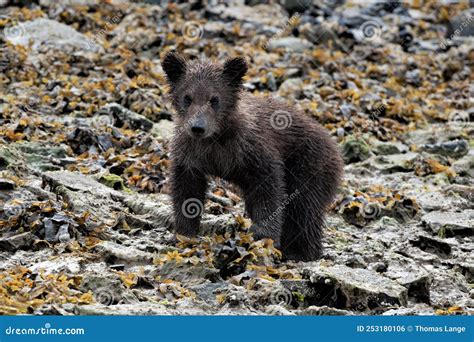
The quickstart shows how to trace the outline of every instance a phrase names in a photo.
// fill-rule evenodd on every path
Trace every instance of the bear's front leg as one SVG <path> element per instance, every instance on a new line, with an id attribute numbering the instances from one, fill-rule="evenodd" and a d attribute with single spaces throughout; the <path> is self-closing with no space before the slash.
<path id="1" fill-rule="evenodd" d="M 176 233 L 190 237 L 194 236 L 198 234 L 201 216 L 203 212 L 207 183 L 205 175 L 201 172 L 195 169 L 190 169 L 178 164 L 171 166 L 171 193 L 173 205 L 175 229 Z"/>
<path id="2" fill-rule="evenodd" d="M 276 246 L 280 246 L 280 239 L 284 217 L 285 207 L 285 190 L 282 167 L 275 165 L 271 168 L 267 169 L 269 172 L 262 172 L 257 175 L 253 174 L 252 178 L 244 189 L 244 197 L 246 210 L 253 223 L 250 229 L 254 236 L 255 240 L 266 238 L 271 238 L 274 242 Z"/>

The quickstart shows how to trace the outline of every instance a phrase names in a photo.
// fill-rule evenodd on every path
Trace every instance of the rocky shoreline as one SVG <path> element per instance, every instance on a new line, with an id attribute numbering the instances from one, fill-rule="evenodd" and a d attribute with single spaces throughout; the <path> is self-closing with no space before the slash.
<path id="1" fill-rule="evenodd" d="M 143 3 L 93 4 L 75 7 L 42 0 L 25 7 L 0 1 L 0 92 L 0 314 L 119 315 L 447 315 L 474 313 L 474 219 L 473 78 L 474 48 L 472 12 L 468 2 L 446 5 L 428 1 L 422 5 L 389 2 L 324 1 L 318 6 L 302 1 L 284 1 L 285 5 L 260 3 L 245 6 L 236 2 L 228 5 L 174 4 L 163 6 Z M 175 49 L 193 58 L 245 55 L 251 66 L 244 85 L 249 92 L 286 99 L 329 129 L 339 143 L 346 163 L 344 183 L 328 216 L 323 259 L 309 263 L 284 261 L 270 240 L 253 241 L 238 189 L 222 180 L 213 179 L 206 200 L 200 238 L 175 237 L 170 231 L 172 219 L 168 187 L 169 143 L 173 128 L 172 116 L 160 63 L 160 54 Z"/>

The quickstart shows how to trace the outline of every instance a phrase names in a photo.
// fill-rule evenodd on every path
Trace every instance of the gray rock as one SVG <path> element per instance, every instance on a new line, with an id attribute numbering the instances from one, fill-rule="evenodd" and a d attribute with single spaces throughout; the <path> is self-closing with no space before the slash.
<path id="1" fill-rule="evenodd" d="M 312 0 L 280 0 L 279 3 L 288 11 L 294 11 L 303 12 L 309 8 L 312 4 Z"/>
<path id="2" fill-rule="evenodd" d="M 403 154 L 396 154 L 385 156 L 379 156 L 373 157 L 364 161 L 362 165 L 367 166 L 369 169 L 378 171 L 384 174 L 388 174 L 398 172 L 408 172 L 414 170 L 414 162 L 418 155 L 417 153 L 410 152 Z"/>
<path id="3" fill-rule="evenodd" d="M 420 150 L 430 153 L 442 155 L 455 158 L 459 158 L 465 155 L 469 152 L 469 145 L 467 141 L 463 139 L 455 139 L 457 140 L 448 141 L 440 143 L 432 144 L 425 144 L 420 146 Z"/>
<path id="4" fill-rule="evenodd" d="M 135 315 L 146 316 L 151 315 L 155 316 L 160 315 L 208 315 L 212 314 L 207 307 L 202 308 L 197 306 L 193 308 L 188 306 L 186 310 L 180 309 L 174 309 L 163 304 L 148 302 L 142 302 L 144 303 L 122 304 L 109 306 L 100 304 L 75 306 L 74 311 L 76 315 Z"/>
<path id="5" fill-rule="evenodd" d="M 449 194 L 452 193 L 458 194 L 462 197 L 468 200 L 472 203 L 474 202 L 474 186 L 456 184 L 452 184 L 443 188 L 443 191 Z"/>
<path id="6" fill-rule="evenodd" d="M 366 141 L 362 138 L 354 136 L 349 136 L 342 142 L 342 153 L 345 163 L 352 163 L 356 162 L 363 161 L 369 158 L 373 155 L 370 150 L 370 148 Z"/>
<path id="7" fill-rule="evenodd" d="M 287 37 L 281 38 L 273 39 L 269 41 L 268 46 L 269 51 L 275 51 L 276 49 L 283 48 L 293 52 L 302 52 L 307 49 L 309 49 L 314 45 L 306 39 L 297 38 L 293 37 Z"/>
<path id="8" fill-rule="evenodd" d="M 431 306 L 436 307 L 448 308 L 452 306 L 461 304 L 461 300 L 465 300 L 466 296 L 469 292 L 469 285 L 461 272 L 453 269 L 448 269 L 445 267 L 440 268 L 432 268 L 431 271 L 432 281 L 430 295 Z"/>
<path id="9" fill-rule="evenodd" d="M 303 87 L 303 81 L 299 78 L 292 78 L 285 80 L 280 86 L 278 92 L 280 96 L 285 97 L 289 96 L 295 99 L 298 99 L 302 93 Z"/>
<path id="10" fill-rule="evenodd" d="M 447 211 L 434 211 L 424 215 L 421 219 L 423 224 L 441 237 L 449 237 L 455 235 L 474 235 L 474 209 L 468 209 L 461 212 Z"/>
<path id="11" fill-rule="evenodd" d="M 107 306 L 116 304 L 122 301 L 125 291 L 121 281 L 117 275 L 110 274 L 106 276 L 102 275 L 88 274 L 83 279 L 80 288 L 82 292 L 92 291 L 97 302 Z"/>
<path id="12" fill-rule="evenodd" d="M 163 139 L 168 140 L 172 138 L 174 130 L 174 123 L 168 120 L 161 119 L 159 122 L 154 124 L 152 129 L 151 132 L 153 136 Z"/>
<path id="13" fill-rule="evenodd" d="M 277 4 L 261 4 L 254 6 L 232 5 L 228 6 L 222 5 L 213 6 L 208 8 L 208 12 L 221 17 L 219 18 L 241 21 L 254 24 L 255 25 L 267 25 L 280 27 L 286 22 L 287 18 L 282 8 Z"/>
<path id="14" fill-rule="evenodd" d="M 466 37 L 474 35 L 474 8 L 472 8 L 464 11 L 450 20 L 448 24 L 446 35 L 447 38 L 451 39 L 455 37 Z"/>
<path id="15" fill-rule="evenodd" d="M 13 190 L 16 186 L 15 182 L 12 181 L 8 179 L 2 178 L 0 178 L 0 191 L 5 190 Z"/>
<path id="16" fill-rule="evenodd" d="M 389 310 L 385 311 L 382 315 L 387 316 L 411 316 L 422 315 L 426 316 L 433 315 L 435 314 L 435 310 L 431 307 L 426 304 L 417 304 L 412 307 L 408 308 L 403 307 Z"/>
<path id="17" fill-rule="evenodd" d="M 407 289 L 393 281 L 372 271 L 364 269 L 353 269 L 346 266 L 337 265 L 330 267 L 308 267 L 303 269 L 303 276 L 308 279 L 320 291 L 321 304 L 343 309 L 348 308 L 361 311 L 368 309 L 381 309 L 395 305 L 407 305 Z"/>
<path id="18" fill-rule="evenodd" d="M 125 123 L 129 127 L 133 129 L 139 129 L 145 131 L 150 131 L 153 126 L 153 122 L 144 116 L 140 114 L 134 112 L 128 109 L 117 103 L 110 103 L 101 108 L 95 115 L 97 117 L 110 116 L 110 120 L 115 126 L 122 127 Z"/>
<path id="19" fill-rule="evenodd" d="M 7 237 L 8 236 L 0 237 L 0 249 L 3 250 L 13 252 L 19 249 L 26 249 L 30 248 L 36 238 L 34 234 L 30 232 L 23 233 Z"/>
<path id="20" fill-rule="evenodd" d="M 94 251 L 102 255 L 104 259 L 111 263 L 117 263 L 140 264 L 149 264 L 153 262 L 153 254 L 141 251 L 137 249 L 132 247 L 128 247 L 109 241 L 104 241 L 94 246 Z"/>
<path id="21" fill-rule="evenodd" d="M 378 155 L 385 155 L 402 154 L 408 152 L 409 150 L 408 146 L 400 142 L 384 142 L 377 140 L 373 139 L 375 140 L 370 140 L 370 144 L 373 146 L 372 149 L 373 152 Z"/>
<path id="22" fill-rule="evenodd" d="M 41 270 L 47 274 L 52 273 L 57 273 L 64 272 L 68 274 L 80 274 L 81 270 L 81 262 L 83 262 L 83 258 L 71 256 L 67 258 L 54 258 L 42 261 L 35 263 L 29 267 L 33 272 L 37 272 L 41 271 Z"/>
<path id="23" fill-rule="evenodd" d="M 429 304 L 430 302 L 430 290 L 431 278 L 429 272 L 409 258 L 397 254 L 389 255 L 388 262 L 388 267 L 386 272 L 384 272 L 384 276 L 394 280 L 401 285 L 408 289 L 408 296 L 416 301 L 423 302 Z"/>
<path id="24" fill-rule="evenodd" d="M 49 48 L 58 49 L 70 48 L 71 49 L 82 49 L 87 51 L 98 52 L 103 51 L 102 47 L 91 40 L 71 27 L 62 23 L 52 20 L 43 18 L 39 18 L 34 20 L 21 23 L 14 27 L 8 29 L 9 34 L 5 34 L 6 40 L 15 45 L 20 45 L 27 46 L 31 40 L 33 50 L 38 50 L 41 45 L 45 45 Z"/>
<path id="25" fill-rule="evenodd" d="M 187 287 L 196 285 L 201 284 L 210 280 L 215 281 L 220 279 L 219 270 L 209 267 L 204 264 L 192 265 L 188 264 L 184 264 L 166 263 L 158 270 L 157 269 L 157 274 L 163 279 L 170 279 L 178 281 Z"/>
<path id="26" fill-rule="evenodd" d="M 434 253 L 446 257 L 450 255 L 452 250 L 452 245 L 445 240 L 449 239 L 443 239 L 422 233 L 416 239 L 411 241 L 411 244 L 419 248 L 424 251 Z"/>
<path id="27" fill-rule="evenodd" d="M 307 316 L 307 315 L 314 316 L 347 316 L 354 315 L 354 313 L 350 311 L 346 310 L 338 309 L 332 307 L 324 306 L 310 306 L 310 307 L 300 310 L 297 311 L 297 314 Z"/>
<path id="28" fill-rule="evenodd" d="M 474 151 L 471 150 L 467 155 L 453 163 L 452 168 L 456 173 L 462 176 L 467 176 L 473 178 L 474 178 Z"/>

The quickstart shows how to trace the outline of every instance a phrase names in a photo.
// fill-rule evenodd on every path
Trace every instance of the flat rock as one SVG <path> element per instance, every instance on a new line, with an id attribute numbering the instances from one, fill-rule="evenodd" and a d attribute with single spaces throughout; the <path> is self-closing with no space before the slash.
<path id="1" fill-rule="evenodd" d="M 173 135 L 174 127 L 174 123 L 168 120 L 161 119 L 158 123 L 154 124 L 152 128 L 151 133 L 155 136 L 162 139 L 169 140 Z"/>
<path id="2" fill-rule="evenodd" d="M 343 316 L 354 315 L 354 313 L 350 311 L 346 310 L 338 309 L 332 307 L 324 306 L 310 306 L 310 307 L 300 310 L 296 313 L 300 315 L 308 316 L 306 315 L 317 316 Z"/>
<path id="3" fill-rule="evenodd" d="M 44 271 L 46 274 L 53 273 L 57 273 L 64 272 L 68 274 L 79 274 L 81 271 L 81 267 L 80 263 L 84 260 L 79 257 L 74 257 L 72 256 L 66 259 L 61 257 L 57 258 L 53 258 L 36 263 L 28 267 L 34 272 Z"/>
<path id="4" fill-rule="evenodd" d="M 16 186 L 15 182 L 12 181 L 8 179 L 2 178 L 0 178 L 0 191 L 5 190 L 13 190 Z"/>
<path id="5" fill-rule="evenodd" d="M 260 4 L 255 6 L 248 6 L 236 5 L 226 6 L 222 5 L 214 6 L 208 9 L 212 14 L 220 16 L 220 18 L 241 21 L 260 25 L 279 26 L 284 24 L 287 19 L 283 9 L 279 5 L 275 4 L 270 5 L 264 4 Z"/>
<path id="6" fill-rule="evenodd" d="M 306 39 L 297 38 L 293 37 L 284 37 L 286 38 L 271 39 L 268 44 L 268 49 L 271 51 L 281 48 L 283 48 L 293 52 L 302 52 L 307 49 L 311 48 L 314 45 Z"/>
<path id="7" fill-rule="evenodd" d="M 432 144 L 424 144 L 420 146 L 420 150 L 430 153 L 434 154 L 438 154 L 455 158 L 459 158 L 465 155 L 469 152 L 469 144 L 467 140 L 463 139 L 457 139 L 449 141 Z"/>
<path id="8" fill-rule="evenodd" d="M 103 50 L 103 48 L 89 39 L 84 35 L 71 27 L 57 21 L 43 18 L 33 20 L 21 23 L 14 27 L 12 27 L 7 31 L 11 34 L 5 34 L 5 38 L 11 43 L 15 45 L 21 45 L 26 46 L 32 41 L 32 49 L 36 50 L 42 45 L 46 45 L 50 48 L 60 49 L 64 49 L 64 47 L 85 49 L 89 51 L 98 52 Z"/>
<path id="9" fill-rule="evenodd" d="M 422 216 L 421 220 L 424 225 L 440 236 L 465 235 L 474 235 L 474 209 L 467 209 L 461 212 L 447 211 L 434 211 Z"/>
<path id="10" fill-rule="evenodd" d="M 462 37 L 474 36 L 474 8 L 466 10 L 451 19 L 448 24 L 448 28 L 446 33 L 446 37 L 449 38 L 457 36 L 464 36 Z"/>
<path id="11" fill-rule="evenodd" d="M 74 312 L 79 315 L 138 315 L 142 316 L 151 315 L 155 316 L 158 315 L 201 315 L 207 315 L 211 314 L 208 310 L 197 307 L 193 309 L 185 310 L 175 310 L 162 304 L 154 303 L 144 302 L 142 303 L 110 305 L 99 304 L 75 306 Z"/>
<path id="12" fill-rule="evenodd" d="M 130 128 L 135 130 L 139 129 L 148 132 L 153 126 L 153 122 L 144 116 L 128 109 L 117 103 L 111 103 L 102 107 L 96 114 L 97 117 L 104 116 L 110 116 L 110 121 L 114 123 L 115 126 L 122 127 L 125 123 Z"/>
<path id="13" fill-rule="evenodd" d="M 19 249 L 26 249 L 30 247 L 33 243 L 36 237 L 33 233 L 29 232 L 19 234 L 8 237 L 0 237 L 0 249 L 3 250 L 13 252 Z"/>
<path id="14" fill-rule="evenodd" d="M 414 170 L 414 162 L 418 155 L 417 153 L 409 152 L 403 154 L 399 154 L 376 156 L 368 159 L 364 161 L 363 165 L 367 167 L 372 170 L 376 170 L 382 173 L 387 174 L 398 172 L 408 172 Z"/>
<path id="15" fill-rule="evenodd" d="M 141 251 L 135 248 L 131 247 L 124 246 L 110 241 L 104 241 L 94 246 L 94 250 L 98 253 L 102 255 L 106 259 L 113 263 L 122 263 L 122 262 L 135 264 L 140 263 L 151 264 L 153 261 L 153 254 Z"/>
<path id="16" fill-rule="evenodd" d="M 323 297 L 328 301 L 327 305 L 342 309 L 349 308 L 361 311 L 367 309 L 390 307 L 394 305 L 406 305 L 407 301 L 407 289 L 394 281 L 382 276 L 376 272 L 365 269 L 356 268 L 356 269 L 341 265 L 327 267 L 309 267 L 303 269 L 303 276 L 308 279 L 320 290 L 322 299 Z"/>
<path id="17" fill-rule="evenodd" d="M 416 263 L 411 259 L 397 254 L 393 254 L 388 258 L 388 266 L 387 271 L 382 274 L 387 277 L 394 280 L 404 287 L 408 289 L 408 296 L 418 301 L 428 303 L 429 305 L 430 297 L 430 290 L 431 278 L 428 271 L 427 271 L 421 266 Z"/>

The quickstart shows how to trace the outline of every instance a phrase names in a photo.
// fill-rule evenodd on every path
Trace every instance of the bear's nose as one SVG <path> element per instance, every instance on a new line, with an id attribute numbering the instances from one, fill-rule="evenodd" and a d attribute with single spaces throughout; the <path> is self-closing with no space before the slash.
<path id="1" fill-rule="evenodd" d="M 194 135 L 199 136 L 203 135 L 205 132 L 205 126 L 203 122 L 201 121 L 200 121 L 193 123 L 193 125 L 191 126 L 191 130 Z"/>

